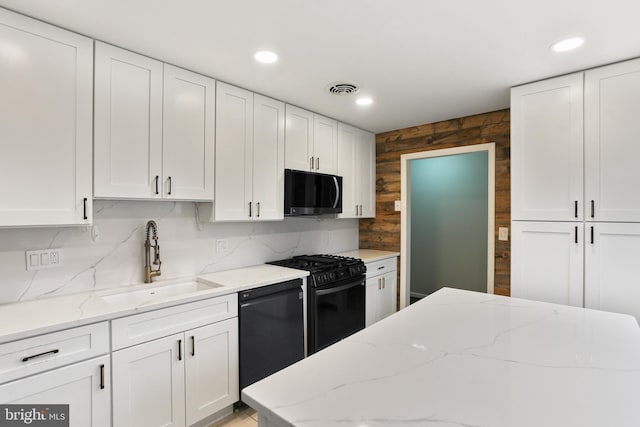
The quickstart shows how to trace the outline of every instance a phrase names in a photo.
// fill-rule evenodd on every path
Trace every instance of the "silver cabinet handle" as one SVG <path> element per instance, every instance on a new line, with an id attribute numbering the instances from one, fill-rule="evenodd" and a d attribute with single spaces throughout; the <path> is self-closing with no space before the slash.
<path id="1" fill-rule="evenodd" d="M 249 217 L 253 216 L 252 215 L 252 202 L 247 203 L 249 204 Z"/>
<path id="2" fill-rule="evenodd" d="M 316 158 L 316 170 L 317 170 L 321 169 L 319 167 L 319 158 L 320 157 Z"/>
<path id="3" fill-rule="evenodd" d="M 182 339 L 178 340 L 178 360 L 181 361 L 182 359 Z"/>
<path id="4" fill-rule="evenodd" d="M 313 155 L 310 159 L 310 170 L 313 171 L 314 167 L 314 159 Z"/>
<path id="5" fill-rule="evenodd" d="M 356 207 L 355 211 L 356 209 L 356 216 L 358 216 L 358 206 L 356 203 L 355 207 Z"/>
<path id="6" fill-rule="evenodd" d="M 382 279 L 378 278 L 378 290 L 381 290 L 381 280 Z"/>
<path id="7" fill-rule="evenodd" d="M 192 357 L 195 356 L 195 338 L 192 334 L 191 339 L 192 348 L 191 355 Z"/>
<path id="8" fill-rule="evenodd" d="M 383 290 L 386 286 L 386 279 L 384 276 L 382 279 L 382 284 Z"/>
<path id="9" fill-rule="evenodd" d="M 172 178 L 170 175 L 168 178 L 168 195 L 171 195 L 172 193 Z"/>
<path id="10" fill-rule="evenodd" d="M 260 218 L 260 202 L 257 202 L 256 204 L 256 208 L 257 212 L 256 217 Z"/>

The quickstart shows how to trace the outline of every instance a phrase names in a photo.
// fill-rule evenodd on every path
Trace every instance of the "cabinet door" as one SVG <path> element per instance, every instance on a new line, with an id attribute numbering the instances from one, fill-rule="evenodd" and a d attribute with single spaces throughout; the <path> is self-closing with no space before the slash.
<path id="1" fill-rule="evenodd" d="M 314 119 L 313 113 L 290 105 L 286 105 L 285 136 L 285 168 L 306 171 L 315 170 L 315 161 L 312 162 L 313 150 L 313 139 L 314 135 L 313 131 Z"/>
<path id="2" fill-rule="evenodd" d="M 583 253 L 584 243 L 582 223 L 560 222 L 535 222 L 513 221 L 512 225 L 511 280 L 511 295 L 515 297 L 575 306 L 583 307 Z"/>
<path id="3" fill-rule="evenodd" d="M 376 214 L 376 154 L 375 135 L 369 132 L 359 130 L 356 154 L 356 190 L 359 197 L 360 213 L 359 217 L 365 217 L 374 218 Z"/>
<path id="4" fill-rule="evenodd" d="M 216 119 L 215 192 L 214 213 L 216 221 L 250 221 L 253 210 L 249 207 L 252 202 L 253 146 L 253 93 L 249 91 L 223 83 L 217 81 L 216 94 Z"/>
<path id="5" fill-rule="evenodd" d="M 239 400 L 238 345 L 238 318 L 234 318 L 195 329 L 185 333 L 187 341 L 186 371 L 186 413 L 187 425 L 190 425 L 230 405 Z"/>
<path id="6" fill-rule="evenodd" d="M 359 214 L 359 198 L 358 196 L 359 174 L 356 169 L 360 162 L 357 158 L 357 150 L 359 143 L 359 130 L 342 123 L 338 123 L 338 175 L 343 177 L 342 194 L 342 213 L 338 215 L 341 218 L 356 218 Z"/>
<path id="7" fill-rule="evenodd" d="M 94 164 L 94 196 L 109 198 L 160 198 L 160 183 L 162 172 L 162 98 L 163 66 L 161 62 L 112 46 L 96 41 L 95 50 Z"/>
<path id="8" fill-rule="evenodd" d="M 380 276 L 381 282 L 381 289 L 379 294 L 378 307 L 378 315 L 380 320 L 392 314 L 396 311 L 396 296 L 397 282 L 396 270 L 385 273 L 386 274 Z"/>
<path id="9" fill-rule="evenodd" d="M 121 350 L 112 353 L 113 375 L 112 381 L 113 393 L 113 425 L 121 427 L 185 426 L 184 367 L 184 334 L 178 334 Z"/>
<path id="10" fill-rule="evenodd" d="M 92 142 L 93 42 L 88 38 L 0 9 L 0 40 L 5 48 L 0 56 L 0 127 L 2 134 L 0 141 L 0 181 L 2 185 L 2 202 L 0 206 L 0 226 L 90 224 L 92 217 Z"/>
<path id="11" fill-rule="evenodd" d="M 0 386 L 0 402 L 14 404 L 31 404 L 36 405 L 69 404 L 69 427 L 111 427 L 111 405 L 110 397 L 111 393 L 109 384 L 110 372 L 109 355 L 98 358 L 78 363 L 33 376 L 11 382 Z"/>
<path id="12" fill-rule="evenodd" d="M 207 77 L 165 64 L 164 69 L 163 120 L 163 189 L 165 198 L 188 200 L 213 200 L 214 189 L 215 93 L 215 81 Z"/>
<path id="13" fill-rule="evenodd" d="M 315 165 L 315 171 L 330 174 L 337 174 L 337 153 L 338 149 L 337 142 L 337 122 L 336 120 L 314 114 L 313 131 L 313 153 Z"/>
<path id="14" fill-rule="evenodd" d="M 284 151 L 285 143 L 285 106 L 282 102 L 255 94 L 254 99 L 254 125 L 253 148 L 253 200 L 256 205 L 254 219 L 261 220 L 280 220 L 284 218 L 284 163 L 285 155 Z"/>
<path id="15" fill-rule="evenodd" d="M 583 186 L 583 73 L 574 74 L 513 88 L 511 92 L 511 161 L 512 203 L 511 214 L 513 220 L 537 220 L 578 221 L 582 219 L 583 204 L 582 200 Z"/>
<path id="16" fill-rule="evenodd" d="M 640 193 L 637 186 L 640 181 L 640 169 L 637 162 L 640 157 L 640 125 L 638 121 L 638 111 L 640 111 L 640 60 L 635 60 L 586 71 L 585 76 L 585 165 L 586 172 L 585 187 L 585 215 L 587 220 L 604 221 L 640 221 Z M 594 206 L 593 216 L 591 210 L 591 202 Z"/>
<path id="17" fill-rule="evenodd" d="M 381 285 L 380 276 L 369 278 L 366 279 L 365 298 L 365 328 L 376 322 L 379 318 L 379 306 L 378 302 L 379 298 L 379 292 Z"/>
<path id="18" fill-rule="evenodd" d="M 640 274 L 640 223 L 594 223 L 586 225 L 587 240 L 585 251 L 585 307 L 633 315 L 640 323 L 640 287 L 637 282 Z"/>

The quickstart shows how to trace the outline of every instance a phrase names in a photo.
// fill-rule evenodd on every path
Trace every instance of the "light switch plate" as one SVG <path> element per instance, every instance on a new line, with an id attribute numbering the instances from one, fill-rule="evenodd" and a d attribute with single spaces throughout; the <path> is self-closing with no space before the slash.
<path id="1" fill-rule="evenodd" d="M 506 227 L 499 227 L 498 240 L 503 241 L 508 241 L 508 230 L 510 230 Z"/>
<path id="2" fill-rule="evenodd" d="M 394 203 L 394 210 L 397 211 L 401 211 L 401 202 L 400 200 L 396 200 Z"/>
<path id="3" fill-rule="evenodd" d="M 57 248 L 53 249 L 35 250 L 25 251 L 26 271 L 57 267 L 62 265 L 61 258 L 61 249 Z"/>

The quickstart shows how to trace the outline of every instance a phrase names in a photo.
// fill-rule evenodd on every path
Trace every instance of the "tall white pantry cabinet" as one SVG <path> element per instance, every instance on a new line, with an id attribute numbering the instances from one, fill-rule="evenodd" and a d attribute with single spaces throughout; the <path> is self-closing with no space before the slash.
<path id="1" fill-rule="evenodd" d="M 640 287 L 637 283 L 640 272 L 640 166 L 640 127 L 637 122 L 640 109 L 640 59 L 624 62 L 512 88 L 511 95 L 512 254 L 511 283 L 512 296 L 630 314 L 640 320 Z"/>

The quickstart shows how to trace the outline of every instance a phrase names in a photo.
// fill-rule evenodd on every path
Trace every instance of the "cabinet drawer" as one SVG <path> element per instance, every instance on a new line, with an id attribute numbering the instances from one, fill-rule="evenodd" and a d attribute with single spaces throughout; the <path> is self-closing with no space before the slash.
<path id="1" fill-rule="evenodd" d="M 170 335 L 201 326 L 237 316 L 237 293 L 228 295 L 176 306 L 168 308 L 112 320 L 112 351 L 152 340 Z"/>
<path id="2" fill-rule="evenodd" d="M 367 271 L 366 276 L 368 278 L 374 277 L 378 275 L 386 273 L 390 271 L 395 271 L 397 268 L 397 257 L 389 258 L 373 262 L 367 263 L 366 264 Z"/>
<path id="3" fill-rule="evenodd" d="M 96 324 L 84 326 L 29 338 L 0 345 L 0 383 L 2 383 L 33 374 L 104 354 L 109 353 L 109 334 L 108 321 Z"/>

